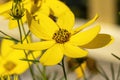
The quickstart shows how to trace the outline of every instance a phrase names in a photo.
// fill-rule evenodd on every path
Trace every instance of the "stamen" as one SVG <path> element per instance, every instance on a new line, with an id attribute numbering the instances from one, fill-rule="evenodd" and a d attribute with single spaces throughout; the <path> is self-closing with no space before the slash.
<path id="1" fill-rule="evenodd" d="M 62 44 L 68 41 L 69 41 L 69 40 L 71 33 L 70 33 L 65 29 L 60 29 L 55 33 L 54 34 L 52 39 L 54 39 L 57 43 L 61 43 Z"/>
<path id="2" fill-rule="evenodd" d="M 10 71 L 16 67 L 16 64 L 14 62 L 10 61 L 8 61 L 8 63 L 7 61 L 5 65 L 4 63 L 4 68 L 8 71 Z"/>

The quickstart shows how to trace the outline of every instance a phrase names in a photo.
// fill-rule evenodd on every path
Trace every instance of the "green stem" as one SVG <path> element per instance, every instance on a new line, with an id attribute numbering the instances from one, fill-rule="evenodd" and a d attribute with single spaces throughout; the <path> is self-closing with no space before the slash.
<path id="1" fill-rule="evenodd" d="M 28 63 L 30 70 L 33 80 L 35 80 L 35 77 L 32 69 L 30 65 L 29 60 Z M 27 59 L 28 59 L 27 54 L 25 51 L 24 49 L 24 51 L 26 58 Z"/>
<path id="2" fill-rule="evenodd" d="M 112 77 L 112 80 L 115 80 L 114 68 L 112 62 L 110 65 Z"/>
<path id="3" fill-rule="evenodd" d="M 64 62 L 64 57 L 62 60 L 62 67 L 64 75 L 65 80 L 67 80 L 67 75 L 66 74 Z"/>
<path id="4" fill-rule="evenodd" d="M 21 44 L 23 44 L 22 37 L 22 32 L 19 20 L 17 20 L 19 30 L 20 36 L 20 40 Z M 35 77 L 32 69 L 29 62 L 28 63 L 30 70 L 33 80 L 35 80 Z M 25 51 L 24 49 L 24 51 L 26 58 L 27 59 L 28 59 L 27 54 Z"/>
<path id="5" fill-rule="evenodd" d="M 46 68 L 47 67 L 43 66 L 43 77 L 44 79 L 42 80 L 47 80 L 46 73 Z"/>
<path id="6" fill-rule="evenodd" d="M 41 70 L 38 64 L 36 62 L 35 64 L 38 70 L 42 76 L 43 80 L 47 80 L 46 76 L 45 75 L 45 68 L 43 68 L 43 73 Z M 35 58 L 32 52 L 31 53 L 33 58 L 35 59 Z"/>
<path id="7" fill-rule="evenodd" d="M 22 27 L 22 29 L 25 36 L 26 34 L 26 33 L 23 23 L 21 18 L 20 20 Z"/>
<path id="8" fill-rule="evenodd" d="M 40 73 L 41 73 L 43 80 L 47 80 L 46 73 L 45 74 L 45 68 L 43 68 L 44 71 L 42 72 L 38 64 L 36 62 L 35 64 L 36 66 Z M 20 20 L 21 22 L 23 32 L 25 36 L 23 40 L 23 42 L 26 38 L 28 44 L 29 42 L 27 38 L 28 34 L 29 36 L 30 31 L 27 32 L 27 35 L 25 30 L 24 27 L 22 20 Z M 32 56 L 35 60 L 35 58 L 32 52 L 29 53 L 33 55 Z"/>
<path id="9" fill-rule="evenodd" d="M 117 79 L 115 80 L 119 80 L 120 76 L 120 64 L 119 64 L 117 76 Z"/>
<path id="10" fill-rule="evenodd" d="M 19 30 L 20 36 L 20 42 L 23 43 L 22 38 L 22 30 L 21 29 L 19 20 L 17 20 Z"/>
<path id="11" fill-rule="evenodd" d="M 22 19 L 20 19 L 22 27 L 23 32 L 25 36 L 26 41 L 29 42 L 27 38 L 28 35 L 27 35 L 23 24 Z M 28 31 L 28 33 L 29 33 L 29 32 Z"/>
<path id="12" fill-rule="evenodd" d="M 13 40 L 18 42 L 20 41 L 7 34 L 0 30 L 0 34 L 1 33 L 6 36 L 10 38 L 5 38 L 8 39 Z M 0 38 L 4 38 L 6 37 L 2 37 Z"/>
<path id="13" fill-rule="evenodd" d="M 103 68 L 99 65 L 98 64 L 98 69 L 99 67 L 98 71 L 102 77 L 103 76 L 106 80 L 109 80 L 109 78 Z M 99 70 L 100 69 L 102 70 Z"/>
<path id="14" fill-rule="evenodd" d="M 47 69 L 43 68 L 44 71 L 42 72 L 38 64 L 36 62 L 35 64 L 41 74 L 43 78 L 43 80 L 47 80 L 46 74 L 45 71 Z M 27 32 L 27 35 L 22 21 L 23 20 L 20 20 L 21 22 L 23 32 L 25 36 L 23 40 L 24 42 L 25 38 L 28 44 L 29 42 L 27 38 L 28 34 L 29 36 L 30 31 Z M 32 52 L 29 53 L 31 53 L 33 58 L 35 59 L 35 58 Z M 31 71 L 32 71 L 32 70 L 31 69 Z"/>
<path id="15" fill-rule="evenodd" d="M 23 42 L 26 38 L 27 40 L 27 37 L 30 33 L 30 31 L 28 31 L 23 40 Z M 28 40 L 27 41 L 28 43 Z"/>

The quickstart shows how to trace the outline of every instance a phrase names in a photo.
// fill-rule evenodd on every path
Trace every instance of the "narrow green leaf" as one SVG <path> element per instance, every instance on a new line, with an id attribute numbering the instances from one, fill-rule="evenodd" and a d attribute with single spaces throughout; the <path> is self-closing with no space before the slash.
<path id="1" fill-rule="evenodd" d="M 39 60 L 35 60 L 25 59 L 20 59 L 20 60 L 32 62 L 34 63 L 39 62 Z"/>
<path id="2" fill-rule="evenodd" d="M 119 57 L 114 54 L 112 54 L 113 56 L 120 60 L 120 57 Z"/>

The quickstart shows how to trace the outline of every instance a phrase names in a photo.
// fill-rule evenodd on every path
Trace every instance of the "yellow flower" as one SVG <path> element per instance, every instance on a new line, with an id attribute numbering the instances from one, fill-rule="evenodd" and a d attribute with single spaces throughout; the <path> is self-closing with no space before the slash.
<path id="1" fill-rule="evenodd" d="M 32 20 L 30 28 L 30 31 L 39 38 L 44 40 L 40 41 L 42 42 L 38 42 L 27 44 L 21 44 L 15 45 L 12 47 L 18 49 L 35 50 L 46 50 L 42 56 L 41 55 L 40 62 L 44 65 L 54 65 L 59 63 L 62 59 L 64 55 L 73 58 L 79 58 L 87 56 L 88 52 L 85 49 L 85 47 L 89 48 L 89 46 L 85 45 L 91 43 L 94 39 L 98 41 L 99 42 L 99 36 L 98 34 L 100 30 L 100 26 L 98 25 L 92 28 L 86 30 L 85 28 L 89 25 L 93 23 L 97 18 L 98 17 L 97 14 L 94 18 L 84 25 L 75 29 L 73 28 L 73 24 L 69 23 L 65 23 L 65 25 L 64 22 L 59 23 L 62 25 L 57 24 L 52 20 L 48 17 L 42 14 L 39 14 L 39 18 L 40 18 L 38 21 Z M 107 35 L 107 37 L 101 38 L 106 41 L 99 43 L 94 47 L 98 47 L 104 46 L 110 43 L 112 40 L 111 36 Z M 72 15 L 66 19 L 64 20 L 71 20 Z M 98 46 L 102 43 L 104 43 L 104 42 L 106 43 L 100 46 Z M 103 35 L 100 36 L 104 36 L 104 33 Z M 84 46 L 83 48 L 81 47 Z M 72 23 L 74 23 L 73 21 Z M 98 39 L 96 39 L 97 37 Z"/>
<path id="2" fill-rule="evenodd" d="M 52 18 L 55 22 L 57 18 L 57 24 L 61 25 L 60 24 L 61 22 L 64 23 L 71 23 L 66 25 L 67 26 L 68 26 L 74 23 L 72 23 L 74 20 L 73 13 L 71 13 L 71 12 L 67 6 L 62 2 L 58 0 L 38 0 L 38 1 L 36 0 L 33 4 L 33 0 L 31 3 L 31 0 L 27 0 L 23 1 L 23 2 L 25 9 L 26 9 L 30 12 L 32 16 L 39 15 L 37 14 L 42 13 Z M 1 15 L 2 15 L 8 19 L 10 20 L 8 26 L 9 24 L 9 28 L 12 29 L 17 27 L 17 22 L 11 19 L 8 13 L 8 12 L 11 8 L 12 4 L 12 1 L 10 1 L 4 4 L 0 5 L 0 11 L 1 9 L 0 14 Z M 22 18 L 23 23 L 27 22 L 26 21 L 26 16 L 29 16 L 25 14 Z M 68 21 L 64 20 L 69 17 L 70 16 L 71 16 L 71 20 L 66 20 Z M 29 23 L 29 20 L 28 21 Z"/>
<path id="3" fill-rule="evenodd" d="M 17 75 L 12 75 L 12 79 L 10 75 L 6 75 L 4 76 L 0 75 L 0 80 L 19 80 L 19 76 Z"/>
<path id="4" fill-rule="evenodd" d="M 22 61 L 19 59 L 26 59 L 26 58 L 25 54 L 23 50 L 18 50 L 11 48 L 11 44 L 12 45 L 16 44 L 12 41 L 8 40 L 2 40 L 0 57 L 0 75 L 4 76 L 5 75 L 20 74 L 21 74 L 26 71 L 29 67 L 28 62 L 26 61 Z M 40 50 L 39 52 L 37 51 L 38 52 L 33 52 L 34 57 L 37 58 L 40 54 Z M 30 55 L 29 53 L 28 58 L 28 59 L 32 59 L 33 60 L 34 59 L 31 53 Z"/>
<path id="5" fill-rule="evenodd" d="M 79 67 L 75 69 L 75 73 L 77 74 L 77 78 L 80 78 L 84 76 L 84 75 L 81 69 L 82 67 L 83 70 L 83 72 L 86 67 L 86 62 L 85 62 L 80 65 L 82 66 L 79 66 Z"/>
<path id="6" fill-rule="evenodd" d="M 87 61 L 86 63 L 87 57 L 82 57 L 84 58 L 79 58 L 75 59 L 71 58 L 67 58 L 68 69 L 71 71 L 74 71 L 76 74 L 78 79 L 79 78 L 80 78 L 84 76 L 84 71 L 86 67 L 86 65 Z M 82 72 L 82 70 L 83 70 L 83 71 Z"/>

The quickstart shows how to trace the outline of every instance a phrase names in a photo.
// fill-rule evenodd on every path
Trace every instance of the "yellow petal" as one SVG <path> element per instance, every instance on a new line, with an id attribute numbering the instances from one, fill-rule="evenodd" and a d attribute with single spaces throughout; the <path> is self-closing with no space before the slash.
<path id="1" fill-rule="evenodd" d="M 96 38 L 91 41 L 91 42 L 87 44 L 82 46 L 82 47 L 90 49 L 99 48 L 106 46 L 110 44 L 114 41 L 113 37 L 107 34 L 99 34 L 95 37 Z"/>
<path id="2" fill-rule="evenodd" d="M 95 22 L 99 16 L 96 14 L 94 18 L 89 21 L 81 26 L 77 28 L 72 31 L 72 34 L 74 34 L 87 27 Z"/>
<path id="3" fill-rule="evenodd" d="M 21 58 L 20 57 L 13 60 L 11 57 L 7 57 L 9 58 L 6 60 L 2 66 L 3 66 L 5 70 L 4 74 L 21 74 L 26 71 L 29 67 L 28 63 L 29 62 L 20 60 Z M 4 64 L 8 63 L 6 62 L 11 62 L 16 65 L 9 71 L 7 69 L 6 71 L 6 67 L 5 69 Z"/>
<path id="4" fill-rule="evenodd" d="M 9 55 L 11 51 L 12 53 L 13 50 L 10 46 L 14 44 L 14 42 L 9 40 L 3 39 L 1 43 L 1 55 L 4 57 Z"/>
<path id="5" fill-rule="evenodd" d="M 29 51 L 28 59 L 33 60 L 41 56 L 42 55 L 42 51 L 34 51 L 30 53 Z"/>
<path id="6" fill-rule="evenodd" d="M 100 26 L 99 25 L 92 28 L 82 32 L 80 32 L 72 36 L 71 35 L 70 41 L 72 44 L 80 46 L 84 45 L 88 43 L 94 39 L 96 37 L 100 30 Z"/>
<path id="7" fill-rule="evenodd" d="M 51 40 L 53 36 L 53 35 L 56 31 L 57 29 L 58 31 L 58 27 L 56 23 L 55 25 L 55 21 L 54 23 L 48 16 L 41 14 L 38 15 L 39 20 L 38 21 L 32 20 L 30 28 L 30 31 L 38 37 L 46 40 Z M 38 24 L 38 22 L 39 22 L 39 23 Z"/>
<path id="8" fill-rule="evenodd" d="M 58 0 L 52 0 L 54 1 L 48 0 L 46 1 L 46 5 L 47 3 L 48 5 L 53 12 L 54 16 L 58 16 L 65 12 L 67 10 L 69 10 L 69 8 L 62 2 Z"/>
<path id="9" fill-rule="evenodd" d="M 5 61 L 5 59 L 4 61 L 1 57 L 0 64 L 0 76 L 5 74 L 2 74 L 6 71 L 5 70 L 3 66 Z"/>
<path id="10" fill-rule="evenodd" d="M 56 65 L 57 64 L 62 60 L 63 56 L 63 52 L 60 44 L 57 44 L 55 45 L 50 48 L 44 53 L 40 59 L 40 62 L 44 65 Z"/>
<path id="11" fill-rule="evenodd" d="M 12 1 L 10 1 L 6 3 L 0 5 L 0 14 L 9 10 L 10 10 L 10 9 L 12 5 Z"/>
<path id="12" fill-rule="evenodd" d="M 9 28 L 9 29 L 13 29 L 17 27 L 18 25 L 16 20 L 14 20 L 10 19 L 8 24 Z"/>
<path id="13" fill-rule="evenodd" d="M 57 20 L 57 24 L 58 24 L 60 28 L 67 29 L 69 31 L 71 31 L 72 27 L 73 29 L 75 19 L 74 16 L 74 15 L 71 10 L 66 10 L 66 11 L 59 16 L 58 16 Z"/>
<path id="14" fill-rule="evenodd" d="M 26 44 L 20 44 L 14 45 L 11 47 L 18 49 L 32 50 L 43 50 L 49 48 L 55 44 L 55 41 L 41 41 L 43 42 L 38 42 Z"/>
<path id="15" fill-rule="evenodd" d="M 14 74 L 23 74 L 29 67 L 29 66 L 27 61 L 23 61 L 19 62 L 19 63 L 15 69 L 13 70 Z"/>
<path id="16" fill-rule="evenodd" d="M 80 48 L 76 46 L 69 44 L 71 43 L 67 43 L 63 45 L 65 46 L 64 47 L 65 55 L 72 58 L 79 58 L 87 56 L 88 52 L 87 51 Z"/>
<path id="17" fill-rule="evenodd" d="M 35 14 L 37 14 L 42 13 L 48 16 L 50 12 L 49 7 L 44 3 L 42 3 L 39 9 Z"/>
<path id="18" fill-rule="evenodd" d="M 82 67 L 83 70 L 85 70 L 86 66 L 86 62 L 85 62 L 81 64 L 82 65 L 75 69 L 75 71 L 76 73 L 78 78 L 84 77 L 84 75 L 80 67 Z"/>
<path id="19" fill-rule="evenodd" d="M 4 19 L 8 19 L 12 16 L 10 16 L 8 11 L 5 12 L 1 14 L 0 15 L 4 17 Z"/>

